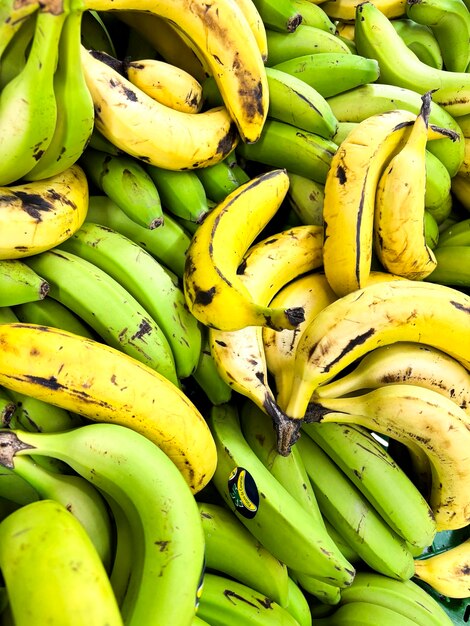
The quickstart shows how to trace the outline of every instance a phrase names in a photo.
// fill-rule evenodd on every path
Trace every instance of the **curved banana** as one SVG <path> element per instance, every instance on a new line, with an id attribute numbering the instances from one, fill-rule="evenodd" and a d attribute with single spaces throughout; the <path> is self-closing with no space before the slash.
<path id="1" fill-rule="evenodd" d="M 244 258 L 239 273 L 240 280 L 251 296 L 259 305 L 268 306 L 274 294 L 295 277 L 320 267 L 322 263 L 322 228 L 317 226 L 298 226 L 262 240 L 250 248 Z M 212 355 L 215 361 L 220 375 L 236 392 L 249 398 L 273 420 L 277 431 L 280 449 L 286 450 L 291 436 L 285 417 L 279 407 L 269 383 L 263 343 L 263 330 L 261 326 L 250 326 L 232 331 L 224 331 L 216 329 L 209 329 L 209 338 Z M 292 307 L 288 307 L 284 310 L 291 310 L 300 305 L 294 303 Z"/>
<path id="2" fill-rule="evenodd" d="M 253 325 L 266 325 L 275 328 L 294 327 L 302 319 L 302 311 L 294 310 L 275 309 L 256 303 L 238 275 L 237 269 L 250 245 L 277 211 L 287 191 L 289 180 L 285 170 L 278 169 L 256 176 L 230 194 L 212 210 L 197 230 L 187 251 L 183 282 L 186 301 L 191 312 L 199 321 L 212 328 L 231 331 Z"/>
<path id="3" fill-rule="evenodd" d="M 431 586 L 438 593 L 450 598 L 468 598 L 470 594 L 470 538 L 461 543 L 444 551 L 422 559 L 415 559 L 415 577 L 420 580 L 425 582 Z"/>
<path id="4" fill-rule="evenodd" d="M 381 264 L 388 272 L 414 280 L 422 280 L 431 273 L 438 263 L 425 238 L 424 223 L 426 180 L 426 150 L 431 92 L 427 92 L 422 98 L 423 104 L 420 112 L 413 124 L 409 135 L 400 149 L 388 162 L 377 184 L 375 199 L 373 234 L 374 249 Z"/>
<path id="5" fill-rule="evenodd" d="M 303 21 L 301 15 L 291 0 L 252 0 L 265 26 L 266 30 L 270 30 L 282 33 L 293 33 Z M 269 58 L 269 49 L 268 51 L 268 60 Z"/>
<path id="6" fill-rule="evenodd" d="M 431 67 L 438 69 L 443 69 L 443 63 L 442 52 L 438 42 L 432 30 L 427 26 L 407 18 L 391 20 L 392 25 L 406 44 L 416 55 L 422 62 Z"/>
<path id="7" fill-rule="evenodd" d="M 470 310 L 470 298 L 458 290 L 440 285 L 403 279 L 371 285 L 340 298 L 322 310 L 305 330 L 297 349 L 293 387 L 287 407 L 282 407 L 291 418 L 302 419 L 312 394 L 320 385 L 329 381 L 355 360 L 377 347 L 400 341 L 410 341 L 427 344 L 441 350 L 460 361 L 466 368 L 470 368 L 467 341 Z"/>
<path id="8" fill-rule="evenodd" d="M 71 235 L 81 226 L 87 215 L 89 197 L 88 184 L 84 171 L 77 165 L 73 165 L 62 173 L 42 180 L 0 188 L 0 259 L 16 259 L 37 254 L 55 247 Z"/>
<path id="9" fill-rule="evenodd" d="M 186 378 L 192 374 L 199 360 L 201 348 L 201 329 L 196 319 L 187 310 L 182 289 L 175 284 L 164 267 L 143 248 L 117 232 L 105 227 L 88 221 L 60 247 L 94 264 L 120 283 L 140 304 L 157 323 L 164 333 L 170 346 L 175 362 L 178 378 Z"/>
<path id="10" fill-rule="evenodd" d="M 85 529 L 65 506 L 48 498 L 25 505 L 12 513 L 0 523 L 0 562 L 14 622 L 17 626 L 51 623 L 97 626 L 105 623 L 111 626 L 123 626 L 123 621 L 106 572 L 95 548 Z"/>
<path id="11" fill-rule="evenodd" d="M 324 185 L 304 176 L 288 172 L 290 184 L 287 194 L 287 200 L 291 208 L 302 224 L 306 224 L 323 226 L 323 215 Z"/>
<path id="12" fill-rule="evenodd" d="M 27 302 L 38 301 L 44 299 L 49 294 L 50 286 L 47 280 L 19 259 L 2 259 L 0 262 L 0 306 L 5 307 L 9 307 Z"/>
<path id="13" fill-rule="evenodd" d="M 34 167 L 39 157 L 51 142 L 56 124 L 57 110 L 53 81 L 58 58 L 58 47 L 61 31 L 69 9 L 65 2 L 58 2 L 55 8 L 43 7 L 37 14 L 34 35 L 27 61 L 22 70 L 0 91 L 0 143 L 2 147 L 2 159 L 0 163 L 0 185 L 8 185 L 18 181 Z M 39 92 L 41 97 L 36 97 Z"/>
<path id="14" fill-rule="evenodd" d="M 175 24 L 190 40 L 216 79 L 231 117 L 235 122 L 243 141 L 256 142 L 261 132 L 267 111 L 268 95 L 263 58 L 256 39 L 248 24 L 242 9 L 234 2 L 227 0 L 196 1 L 180 0 L 176 3 L 168 0 L 159 0 L 155 2 L 141 3 L 138 10 L 151 12 Z M 107 0 L 83 0 L 83 8 L 97 11 L 135 9 L 135 3 L 126 0 L 110 5 Z M 164 143 L 161 138 L 157 145 Z M 243 66 L 243 72 L 238 71 Z"/>
<path id="15" fill-rule="evenodd" d="M 297 622 L 299 626 L 312 626 L 312 617 L 309 602 L 306 595 L 300 585 L 289 575 L 288 582 L 288 601 L 285 607 L 287 611 Z"/>
<path id="16" fill-rule="evenodd" d="M 29 0 L 25 2 L 18 3 L 17 0 L 10 0 L 2 3 L 0 10 L 0 58 L 8 45 L 14 36 L 29 17 L 36 12 L 40 5 L 37 0 Z"/>
<path id="17" fill-rule="evenodd" d="M 34 16 L 29 16 L 21 21 L 21 25 L 15 33 L 11 40 L 5 48 L 1 56 L 0 71 L 0 89 L 2 89 L 18 74 L 23 70 L 26 64 L 31 44 L 35 30 L 35 20 Z"/>
<path id="18" fill-rule="evenodd" d="M 97 487 L 105 497 L 109 495 L 122 509 L 131 529 L 133 558 L 128 586 L 120 608 L 123 620 L 130 626 L 136 626 L 160 620 L 163 614 L 170 624 L 188 624 L 195 612 L 196 598 L 202 571 L 204 552 L 204 536 L 195 499 L 188 485 L 170 458 L 143 435 L 116 424 L 90 424 L 79 428 L 57 434 L 29 433 L 18 431 L 3 431 L 0 436 L 5 445 L 2 463 L 15 465 L 16 455 L 29 454 L 53 456 L 67 463 L 81 476 Z"/>
<path id="19" fill-rule="evenodd" d="M 208 199 L 216 203 L 220 202 L 225 199 L 227 195 L 245 183 L 249 181 L 250 177 L 238 163 L 235 152 L 233 152 L 217 164 L 195 170 L 196 174 L 202 183 Z"/>
<path id="20" fill-rule="evenodd" d="M 14 313 L 17 318 L 8 321 L 17 321 L 49 326 L 68 331 L 90 339 L 96 339 L 96 335 L 89 326 L 85 324 L 82 320 L 69 309 L 58 301 L 51 298 L 45 298 L 39 301 L 21 304 L 14 307 Z"/>
<path id="21" fill-rule="evenodd" d="M 470 467 L 468 452 L 470 441 L 469 416 L 452 401 L 432 390 L 417 386 L 397 384 L 387 385 L 360 395 L 346 398 L 325 398 L 313 403 L 310 415 L 311 420 L 354 423 L 388 436 L 405 444 L 409 441 L 423 450 L 429 458 L 432 474 L 432 481 L 429 502 L 435 518 L 437 531 L 458 529 L 470 524 L 470 496 L 468 486 Z"/>
<path id="22" fill-rule="evenodd" d="M 387 162 L 407 136 L 415 116 L 408 111 L 398 109 L 388 112 L 371 116 L 358 124 L 341 144 L 332 159 L 330 168 L 326 179 L 324 192 L 323 215 L 325 226 L 325 236 L 323 254 L 325 275 L 334 292 L 339 296 L 343 296 L 364 286 L 370 273 L 373 247 L 373 230 L 376 188 L 382 171 Z"/>
<path id="23" fill-rule="evenodd" d="M 211 354 L 208 333 L 208 329 L 204 327 L 201 329 L 202 337 L 202 344 L 199 359 L 195 369 L 192 374 L 193 379 L 209 400 L 211 404 L 216 405 L 223 404 L 230 401 L 232 396 L 232 389 L 221 376 L 214 359 Z"/>
<path id="24" fill-rule="evenodd" d="M 95 108 L 99 110 L 99 115 L 95 119 L 96 128 L 111 142 L 126 153 L 140 160 L 168 169 L 192 169 L 216 163 L 234 149 L 239 137 L 232 119 L 225 107 L 217 107 L 196 115 L 177 111 L 161 104 L 137 88 L 117 71 L 105 62 L 106 54 L 86 50 L 82 47 L 82 64 L 87 84 L 92 96 Z"/>
<path id="25" fill-rule="evenodd" d="M 49 327 L 18 323 L 0 325 L 0 335 L 3 348 L 0 369 L 0 385 L 46 401 L 93 420 L 122 424 L 143 434 L 166 452 L 180 470 L 194 493 L 200 491 L 211 478 L 216 462 L 215 445 L 207 424 L 195 406 L 178 388 L 149 367 L 106 345 Z M 68 368 L 62 368 L 65 358 Z M 88 368 L 93 362 L 93 372 Z"/>
<path id="26" fill-rule="evenodd" d="M 382 626 L 416 626 L 416 622 L 407 616 L 400 613 L 393 608 L 389 608 L 369 601 L 358 601 L 340 605 L 329 618 L 325 618 L 326 626 L 330 624 L 336 626 L 375 626 L 379 624 Z"/>
<path id="27" fill-rule="evenodd" d="M 461 220 L 440 232 L 439 237 L 439 247 L 456 246 L 466 246 L 470 245 L 470 217 Z"/>
<path id="28" fill-rule="evenodd" d="M 421 61 L 407 46 L 396 31 L 390 21 L 373 3 L 368 1 L 358 5 L 355 26 L 355 42 L 358 53 L 369 58 L 374 58 L 379 62 L 380 70 L 380 82 L 411 89 L 420 94 L 433 90 L 432 99 L 454 116 L 464 115 L 470 112 L 470 74 L 463 72 L 456 72 L 432 68 Z"/>
<path id="29" fill-rule="evenodd" d="M 424 343 L 400 341 L 396 341 L 391 344 L 378 347 L 365 354 L 352 370 L 343 376 L 318 387 L 315 393 L 318 398 L 338 397 L 357 393 L 363 390 L 377 388 L 383 385 L 397 383 L 419 385 L 431 389 L 451 399 L 466 412 L 470 412 L 470 375 L 467 369 L 455 359 L 440 350 Z"/>
<path id="30" fill-rule="evenodd" d="M 203 104 L 201 84 L 188 72 L 170 63 L 156 59 L 140 59 L 138 60 L 124 61 L 124 70 L 126 78 L 135 86 L 162 104 L 185 113 L 199 113 Z"/>
<path id="31" fill-rule="evenodd" d="M 82 12 L 72 6 L 65 20 L 59 40 L 59 52 L 57 68 L 54 74 L 54 91 L 57 113 L 55 128 L 51 140 L 35 165 L 25 176 L 25 180 L 39 180 L 59 174 L 77 162 L 84 150 L 91 136 L 94 125 L 95 114 L 92 97 L 86 84 L 80 61 Z"/>
<path id="32" fill-rule="evenodd" d="M 354 22 L 356 13 L 356 8 L 361 2 L 361 0 L 328 0 L 322 4 L 323 10 L 332 18 L 337 20 Z M 406 14 L 406 0 L 374 0 L 374 5 L 385 15 L 390 19 L 402 17 Z"/>

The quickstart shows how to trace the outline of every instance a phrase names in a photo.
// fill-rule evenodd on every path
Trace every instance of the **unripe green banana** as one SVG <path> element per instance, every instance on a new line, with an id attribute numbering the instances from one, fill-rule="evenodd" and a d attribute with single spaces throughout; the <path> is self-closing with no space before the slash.
<path id="1" fill-rule="evenodd" d="M 47 281 L 21 260 L 15 259 L 2 259 L 0 262 L 0 306 L 5 307 L 41 300 L 49 294 L 50 287 Z"/>
<path id="2" fill-rule="evenodd" d="M 470 246 L 444 246 L 435 248 L 434 252 L 437 261 L 437 265 L 433 272 L 424 280 L 439 284 L 452 286 L 458 288 L 468 288 L 470 285 Z"/>
<path id="3" fill-rule="evenodd" d="M 46 298 L 39 301 L 25 303 L 15 306 L 13 311 L 17 319 L 11 321 L 18 321 L 55 327 L 92 339 L 96 339 L 96 333 L 68 308 L 58 301 L 51 298 Z"/>
<path id="4" fill-rule="evenodd" d="M 292 209 L 302 224 L 318 225 L 319 226 L 323 225 L 323 213 L 324 185 L 316 182 L 309 178 L 288 172 L 290 183 L 287 195 L 287 199 Z"/>
<path id="5" fill-rule="evenodd" d="M 249 180 L 249 177 L 238 163 L 234 151 L 217 164 L 195 170 L 198 177 L 204 187 L 207 196 L 213 202 L 217 203 L 225 199 L 227 195 Z"/>
<path id="6" fill-rule="evenodd" d="M 438 42 L 431 29 L 427 26 L 411 19 L 402 18 L 393 20 L 391 22 L 395 29 L 406 44 L 416 55 L 422 62 L 431 67 L 438 69 L 443 69 L 443 62 L 442 53 Z"/>

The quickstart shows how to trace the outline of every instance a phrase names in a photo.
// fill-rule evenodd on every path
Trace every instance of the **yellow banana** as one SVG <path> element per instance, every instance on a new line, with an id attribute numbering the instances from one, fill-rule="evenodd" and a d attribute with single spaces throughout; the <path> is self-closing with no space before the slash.
<path id="1" fill-rule="evenodd" d="M 303 311 L 296 309 L 274 309 L 256 302 L 238 275 L 238 268 L 251 244 L 278 210 L 287 192 L 289 181 L 286 170 L 279 169 L 269 171 L 253 178 L 233 191 L 209 213 L 194 235 L 187 252 L 183 282 L 186 300 L 190 310 L 196 318 L 210 328 L 230 331 L 250 326 L 269 326 L 276 329 L 294 327 L 302 320 Z"/>
<path id="2" fill-rule="evenodd" d="M 95 123 L 96 127 L 109 141 L 128 154 L 153 165 L 174 170 L 199 168 L 218 162 L 234 149 L 238 139 L 238 134 L 232 119 L 225 107 L 217 107 L 196 115 L 177 111 L 161 104 L 136 87 L 113 68 L 101 60 L 106 58 L 105 54 L 82 49 L 82 64 L 87 84 L 98 112 Z"/>
<path id="3" fill-rule="evenodd" d="M 415 577 L 427 583 L 438 593 L 450 598 L 470 598 L 470 538 L 469 538 L 456 546 L 426 558 L 415 560 Z"/>
<path id="4" fill-rule="evenodd" d="M 426 152 L 428 120 L 432 93 L 428 92 L 422 98 L 423 104 L 403 147 L 389 162 L 379 180 L 376 192 L 373 230 L 374 248 L 380 262 L 388 271 L 413 280 L 421 280 L 427 277 L 437 265 L 436 257 L 426 242 L 424 227 L 426 180 Z"/>
<path id="5" fill-rule="evenodd" d="M 37 398 L 87 417 L 91 420 L 121 424 L 139 432 L 151 440 L 169 456 L 180 470 L 193 492 L 197 492 L 209 482 L 216 466 L 215 444 L 203 417 L 185 394 L 169 381 L 147 366 L 104 344 L 55 328 L 30 324 L 13 323 L 0 325 L 0 385 Z"/>
<path id="6" fill-rule="evenodd" d="M 52 177 L 33 182 L 19 184 L 0 188 L 0 259 L 14 259 L 34 255 L 57 246 L 79 229 L 86 217 L 88 208 L 88 183 L 82 168 L 75 164 L 63 172 Z"/>
<path id="7" fill-rule="evenodd" d="M 266 61 L 268 57 L 268 51 L 266 31 L 266 27 L 256 6 L 253 0 L 234 0 L 244 15 L 245 19 L 246 19 L 256 41 L 261 55 L 264 61 Z"/>
<path id="8" fill-rule="evenodd" d="M 361 0 L 328 0 L 322 3 L 321 7 L 330 18 L 337 19 L 343 21 L 355 22 L 356 6 L 361 3 Z M 406 8 L 407 4 L 406 0 L 374 0 L 374 5 L 385 15 L 389 18 L 398 18 L 406 15 Z"/>

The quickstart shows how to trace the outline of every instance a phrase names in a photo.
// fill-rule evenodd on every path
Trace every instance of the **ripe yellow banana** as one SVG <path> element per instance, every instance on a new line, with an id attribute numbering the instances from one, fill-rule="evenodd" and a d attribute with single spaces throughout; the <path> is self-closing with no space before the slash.
<path id="1" fill-rule="evenodd" d="M 425 194 L 426 190 L 426 149 L 431 97 L 431 92 L 427 92 L 422 98 L 422 107 L 403 146 L 387 165 L 378 182 L 375 199 L 374 224 L 373 237 L 375 251 L 382 265 L 388 271 L 413 280 L 421 280 L 428 276 L 436 266 L 437 262 L 433 252 L 426 243 L 424 228 Z"/>
<path id="2" fill-rule="evenodd" d="M 254 177 L 231 193 L 213 209 L 198 228 L 187 251 L 183 282 L 186 300 L 190 310 L 196 318 L 210 328 L 230 331 L 250 326 L 269 326 L 276 329 L 295 327 L 302 319 L 304 311 L 296 309 L 275 309 L 256 303 L 240 278 L 237 270 L 248 248 L 278 210 L 287 192 L 289 181 L 286 170 L 276 169 Z"/>
<path id="3" fill-rule="evenodd" d="M 186 395 L 173 384 L 153 370 L 134 359 L 106 345 L 51 327 L 29 324 L 13 323 L 0 325 L 0 343 L 2 347 L 0 362 L 0 384 L 87 417 L 91 420 L 121 424 L 139 432 L 151 440 L 169 456 L 180 470 L 193 492 L 197 492 L 209 482 L 216 465 L 215 445 L 205 420 Z"/>
<path id="4" fill-rule="evenodd" d="M 160 167 L 177 170 L 198 168 L 218 162 L 234 149 L 238 139 L 238 133 L 226 107 L 217 107 L 196 115 L 175 110 L 161 104 L 136 87 L 112 67 L 105 62 L 106 54 L 86 50 L 82 47 L 82 64 L 87 84 L 98 112 L 95 123 L 96 127 L 106 138 L 123 151 L 141 160 Z"/>
<path id="5" fill-rule="evenodd" d="M 466 598 L 470 597 L 470 538 L 456 546 L 426 558 L 415 560 L 415 577 L 429 584 L 434 590 L 443 595 L 452 598 Z"/>
<path id="6" fill-rule="evenodd" d="M 330 18 L 337 19 L 343 22 L 355 22 L 356 6 L 361 3 L 361 0 L 328 0 L 323 2 L 321 7 Z M 374 5 L 385 15 L 390 18 L 396 18 L 403 17 L 406 13 L 407 0 L 374 0 Z"/>
<path id="7" fill-rule="evenodd" d="M 254 35 L 241 8 L 231 0 L 153 0 L 139 2 L 138 10 L 151 12 L 173 23 L 177 28 L 192 44 L 215 78 L 230 116 L 235 122 L 242 139 L 247 142 L 255 142 L 259 138 L 267 113 L 269 96 L 263 58 Z M 135 9 L 135 3 L 130 0 L 121 0 L 110 2 L 106 0 L 83 0 L 83 8 L 101 11 Z M 159 146 L 164 145 L 164 141 L 160 140 Z"/>
<path id="8" fill-rule="evenodd" d="M 78 230 L 86 218 L 88 207 L 88 183 L 82 168 L 75 164 L 63 172 L 52 177 L 33 182 L 19 184 L 0 188 L 0 259 L 14 259 L 30 256 L 50 249 L 58 245 Z"/>
<path id="9" fill-rule="evenodd" d="M 322 384 L 328 382 L 354 361 L 377 347 L 400 341 L 410 341 L 428 344 L 454 357 L 469 369 L 468 331 L 470 320 L 470 297 L 455 289 L 435 284 L 425 283 L 403 279 L 370 285 L 340 298 L 322 310 L 304 332 L 297 349 L 293 387 L 287 407 L 282 407 L 291 418 L 303 419 L 312 393 Z"/>

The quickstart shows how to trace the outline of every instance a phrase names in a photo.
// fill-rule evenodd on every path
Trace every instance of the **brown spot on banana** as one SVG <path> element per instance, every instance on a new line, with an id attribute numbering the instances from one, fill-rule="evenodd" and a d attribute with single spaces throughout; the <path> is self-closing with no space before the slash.
<path id="1" fill-rule="evenodd" d="M 0 435 L 0 464 L 9 469 L 14 469 L 14 457 L 17 452 L 27 449 L 33 449 L 33 446 L 23 443 L 14 432 L 2 432 Z"/>

